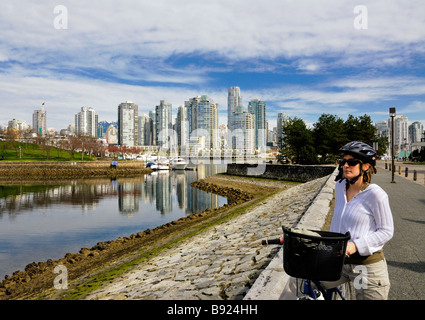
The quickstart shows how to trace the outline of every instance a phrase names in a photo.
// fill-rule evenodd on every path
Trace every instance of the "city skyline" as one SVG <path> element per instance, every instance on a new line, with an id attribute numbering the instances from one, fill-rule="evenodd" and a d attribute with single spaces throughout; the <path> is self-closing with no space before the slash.
<path id="1" fill-rule="evenodd" d="M 173 122 L 179 106 L 192 97 L 206 94 L 218 104 L 219 124 L 227 124 L 227 88 L 239 86 L 242 94 L 242 104 L 246 110 L 251 99 L 258 98 L 267 102 L 267 118 L 270 128 L 276 127 L 277 113 L 284 113 L 301 118 L 311 125 L 324 113 L 334 114 L 344 119 L 350 114 L 357 116 L 369 114 L 374 122 L 387 120 L 389 107 L 396 107 L 398 115 L 405 115 L 412 122 L 419 121 L 425 124 L 425 79 L 424 75 L 425 41 L 425 4 L 421 1 L 363 1 L 359 7 L 354 2 L 302 0 L 296 3 L 288 1 L 266 0 L 260 4 L 255 1 L 214 1 L 199 3 L 187 0 L 176 2 L 166 0 L 133 2 L 123 1 L 118 5 L 105 1 L 102 5 L 76 1 L 60 6 L 51 1 L 30 2 L 5 0 L 0 5 L 0 26 L 4 31 L 0 35 L 0 125 L 5 126 L 12 119 L 21 119 L 30 124 L 33 111 L 41 108 L 43 101 L 47 112 L 47 128 L 53 127 L 58 131 L 73 123 L 75 113 L 84 106 L 92 107 L 99 114 L 99 120 L 117 121 L 117 106 L 124 101 L 132 101 L 139 105 L 139 114 L 149 114 L 162 99 L 173 105 Z"/>

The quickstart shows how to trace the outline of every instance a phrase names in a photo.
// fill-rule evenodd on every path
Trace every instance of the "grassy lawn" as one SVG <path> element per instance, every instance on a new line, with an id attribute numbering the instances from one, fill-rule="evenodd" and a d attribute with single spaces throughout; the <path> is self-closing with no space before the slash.
<path id="1" fill-rule="evenodd" d="M 81 160 L 88 161 L 93 159 L 86 154 L 82 160 L 81 158 L 81 153 L 77 152 L 74 153 L 74 157 L 73 160 L 70 152 L 53 147 L 50 147 L 48 150 L 39 145 L 27 143 L 13 142 L 0 141 L 0 160 L 9 161 L 77 161 Z M 19 145 L 21 148 L 21 154 L 20 156 Z"/>

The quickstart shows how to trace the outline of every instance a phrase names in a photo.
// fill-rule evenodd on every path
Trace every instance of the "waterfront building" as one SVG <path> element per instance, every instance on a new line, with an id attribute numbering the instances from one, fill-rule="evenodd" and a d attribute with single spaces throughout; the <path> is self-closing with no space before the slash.
<path id="1" fill-rule="evenodd" d="M 398 115 L 394 117 L 394 150 L 395 154 L 397 154 L 405 148 L 407 147 L 408 139 L 408 118 L 402 115 Z M 388 118 L 389 137 L 390 147 L 391 145 L 391 139 L 392 135 L 391 131 L 392 131 L 391 117 Z"/>
<path id="2" fill-rule="evenodd" d="M 151 144 L 151 145 L 155 146 L 157 145 L 156 140 L 156 118 L 155 111 L 149 111 L 149 118 L 151 119 L 150 124 L 150 133 L 149 131 L 150 136 L 148 139 L 148 140 Z"/>
<path id="3" fill-rule="evenodd" d="M 237 108 L 236 112 L 233 113 L 233 119 L 232 126 L 233 130 L 229 132 L 229 141 L 231 141 L 232 148 L 236 156 L 243 158 L 247 155 L 253 155 L 255 147 L 255 137 L 254 128 L 255 126 L 254 121 L 254 117 L 252 113 L 242 111 L 242 108 Z"/>
<path id="4" fill-rule="evenodd" d="M 141 146 L 145 146 L 152 145 L 152 120 L 149 116 L 145 114 L 141 114 L 138 119 L 139 122 L 138 127 L 138 145 Z"/>
<path id="5" fill-rule="evenodd" d="M 424 127 L 422 123 L 417 121 L 416 121 L 409 125 L 408 129 L 409 139 L 410 143 L 422 142 L 421 141 L 424 131 Z"/>
<path id="6" fill-rule="evenodd" d="M 197 96 L 192 98 L 187 101 L 185 101 L 185 106 L 187 115 L 188 123 L 188 130 L 189 134 L 197 128 L 197 114 L 198 104 L 201 98 L 201 96 Z"/>
<path id="7" fill-rule="evenodd" d="M 220 124 L 219 127 L 219 144 L 221 149 L 227 154 L 227 152 L 231 145 L 232 144 L 228 142 L 228 137 L 229 131 L 227 125 L 228 124 Z"/>
<path id="8" fill-rule="evenodd" d="M 375 123 L 375 127 L 377 132 L 377 136 L 382 137 L 389 137 L 389 129 L 388 125 L 389 125 L 388 121 L 378 121 Z"/>
<path id="9" fill-rule="evenodd" d="M 212 150 L 219 148 L 218 114 L 218 106 L 209 96 L 203 95 L 201 97 L 197 107 L 197 128 L 199 132 L 205 132 L 205 148 Z"/>
<path id="10" fill-rule="evenodd" d="M 97 132 L 98 126 L 98 116 L 94 109 L 90 107 L 86 107 L 82 107 L 80 112 L 75 115 L 75 131 L 77 135 L 86 135 L 94 137 L 98 136 Z"/>
<path id="11" fill-rule="evenodd" d="M 29 127 L 25 120 L 15 119 L 13 119 L 8 122 L 8 129 L 14 129 L 20 132 L 27 130 Z"/>
<path id="12" fill-rule="evenodd" d="M 267 136 L 267 132 L 266 109 L 266 102 L 261 100 L 258 98 L 254 98 L 249 102 L 248 109 L 249 113 L 253 114 L 254 124 L 254 147 L 261 152 L 266 152 Z"/>
<path id="13" fill-rule="evenodd" d="M 284 137 L 283 136 L 283 129 L 282 129 L 285 122 L 285 121 L 289 120 L 289 116 L 287 114 L 283 113 L 278 113 L 277 122 L 277 130 L 276 141 L 279 149 L 283 147 L 282 142 Z"/>
<path id="14" fill-rule="evenodd" d="M 44 102 L 41 109 L 42 110 L 34 110 L 33 115 L 33 132 L 44 136 L 46 133 L 47 128 L 46 125 L 46 120 L 47 114 L 45 109 L 44 108 Z"/>
<path id="15" fill-rule="evenodd" d="M 118 144 L 127 146 L 132 147 L 137 145 L 138 137 L 138 105 L 130 101 L 122 102 L 118 107 Z"/>
<path id="16" fill-rule="evenodd" d="M 113 125 L 111 124 L 106 130 L 106 142 L 109 144 L 117 144 L 118 142 L 118 132 L 117 128 Z"/>
<path id="17" fill-rule="evenodd" d="M 187 119 L 185 131 L 188 135 L 187 139 L 188 139 L 190 150 L 198 150 L 192 154 L 204 152 L 210 153 L 212 151 L 219 149 L 218 111 L 218 105 L 211 98 L 206 95 L 194 97 L 185 102 L 184 106 Z"/>
<path id="18" fill-rule="evenodd" d="M 159 147 L 163 146 L 169 142 L 169 138 L 172 133 L 172 104 L 164 100 L 160 100 L 160 104 L 156 106 L 155 111 L 155 128 L 156 142 Z"/>
<path id="19" fill-rule="evenodd" d="M 240 88 L 236 86 L 234 87 L 230 87 L 228 90 L 228 119 L 228 128 L 229 130 L 233 130 L 232 126 L 233 122 L 233 115 L 236 111 L 239 106 L 242 106 L 242 98 L 240 90 Z"/>
<path id="20" fill-rule="evenodd" d="M 188 109 L 186 105 L 182 105 L 178 107 L 176 122 L 175 126 L 177 134 L 177 138 L 178 150 L 180 154 L 186 154 L 189 140 L 189 123 L 187 113 L 188 115 L 187 109 Z"/>

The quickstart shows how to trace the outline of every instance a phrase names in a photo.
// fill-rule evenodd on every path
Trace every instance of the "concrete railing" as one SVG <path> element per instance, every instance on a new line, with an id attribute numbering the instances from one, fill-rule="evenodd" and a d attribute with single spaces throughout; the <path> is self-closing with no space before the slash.
<path id="1" fill-rule="evenodd" d="M 259 276 L 249 291 L 244 298 L 244 300 L 284 300 L 295 299 L 293 284 L 292 278 L 283 270 L 283 249 L 282 247 L 263 272 Z M 317 230 L 321 230 L 325 223 L 330 209 L 330 204 L 333 198 L 334 194 L 335 178 L 338 173 L 337 167 L 327 180 L 325 184 L 297 225 L 298 228 Z"/>
<path id="2" fill-rule="evenodd" d="M 334 165 L 293 165 L 271 164 L 232 164 L 227 164 L 227 173 L 232 175 L 251 176 L 289 181 L 306 182 L 329 175 L 334 171 L 335 167 Z"/>

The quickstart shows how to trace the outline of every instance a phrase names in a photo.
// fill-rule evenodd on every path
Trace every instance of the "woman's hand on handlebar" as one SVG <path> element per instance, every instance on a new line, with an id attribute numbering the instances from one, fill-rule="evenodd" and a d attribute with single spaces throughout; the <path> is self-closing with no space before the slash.
<path id="1" fill-rule="evenodd" d="M 274 244 L 278 244 L 282 245 L 283 243 L 283 237 L 276 239 L 270 239 L 262 240 L 262 245 Z"/>
<path id="2" fill-rule="evenodd" d="M 351 255 L 355 253 L 356 251 L 357 253 L 357 248 L 354 242 L 350 241 L 347 244 L 346 251 L 346 255 L 350 256 Z"/>

